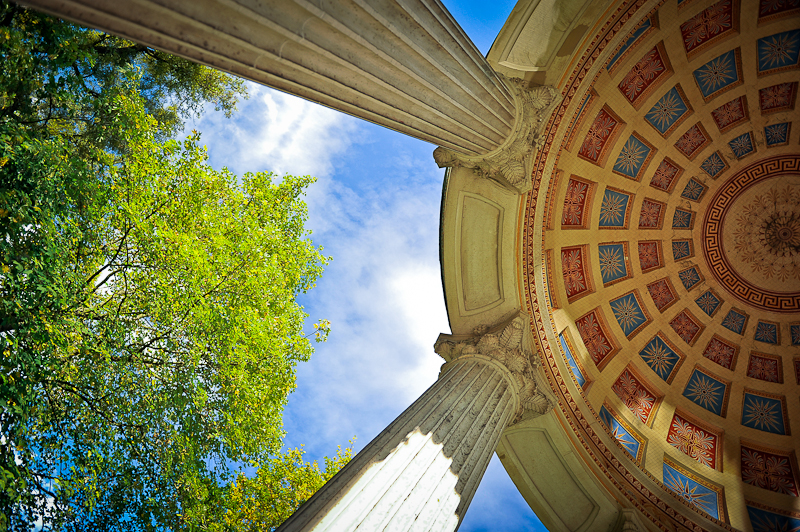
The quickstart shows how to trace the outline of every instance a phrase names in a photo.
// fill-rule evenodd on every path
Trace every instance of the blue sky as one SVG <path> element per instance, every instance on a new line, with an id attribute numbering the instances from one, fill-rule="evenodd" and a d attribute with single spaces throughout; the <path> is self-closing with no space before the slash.
<path id="1" fill-rule="evenodd" d="M 226 166 L 236 173 L 269 170 L 279 174 L 311 174 L 319 179 L 308 191 L 309 221 L 313 241 L 333 258 L 316 288 L 300 300 L 309 315 L 308 326 L 322 318 L 331 320 L 332 331 L 328 343 L 318 344 L 311 361 L 298 367 L 297 389 L 290 397 L 284 416 L 287 447 L 304 445 L 307 459 L 322 459 L 357 435 L 355 450 L 360 450 L 435 381 L 442 361 L 431 349 L 439 333 L 450 332 L 444 306 L 438 259 L 438 217 L 444 171 L 436 167 L 431 154 L 435 146 L 273 90 L 251 85 L 251 98 L 240 105 L 240 110 L 231 121 L 212 111 L 186 126 L 200 131 L 214 167 Z M 462 523 L 460 531 L 505 530 L 544 530 L 495 456 Z M 514 2 L 445 3 L 482 53 L 486 53 L 511 10 Z"/>

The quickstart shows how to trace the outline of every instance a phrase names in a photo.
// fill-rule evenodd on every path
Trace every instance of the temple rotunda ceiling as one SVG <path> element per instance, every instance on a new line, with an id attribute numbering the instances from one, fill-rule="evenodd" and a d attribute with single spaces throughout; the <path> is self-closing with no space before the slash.
<path id="1" fill-rule="evenodd" d="M 800 529 L 800 481 L 795 451 L 800 441 L 800 119 L 795 107 L 800 71 L 800 3 L 789 0 L 667 0 L 663 3 L 629 2 L 611 8 L 588 34 L 557 85 L 565 98 L 544 131 L 545 142 L 535 161 L 534 189 L 524 206 L 522 269 L 526 302 L 542 352 L 543 366 L 579 448 L 593 458 L 594 468 L 640 509 L 679 503 L 718 528 L 759 531 Z M 648 512 L 654 524 L 670 530 L 678 521 L 656 523 L 658 511 Z"/>

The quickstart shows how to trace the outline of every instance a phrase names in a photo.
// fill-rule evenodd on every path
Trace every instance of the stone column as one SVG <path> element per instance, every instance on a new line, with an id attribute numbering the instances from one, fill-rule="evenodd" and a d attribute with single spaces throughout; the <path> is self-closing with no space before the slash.
<path id="1" fill-rule="evenodd" d="M 22 0 L 29 6 L 209 65 L 396 130 L 409 135 L 468 155 L 485 154 L 500 147 L 513 131 L 516 114 L 514 97 L 439 0 Z"/>
<path id="2" fill-rule="evenodd" d="M 157 48 L 237 75 L 344 112 L 440 146 L 433 155 L 439 166 L 467 166 L 521 194 L 530 189 L 532 147 L 540 144 L 538 129 L 560 97 L 551 87 L 541 87 L 531 91 L 521 80 L 507 80 L 494 71 L 439 0 L 18 0 L 23 4 Z"/>
<path id="3" fill-rule="evenodd" d="M 540 415 L 554 405 L 538 387 L 528 355 L 523 351 L 521 343 L 524 319 L 517 318 L 497 331 L 462 339 L 441 335 L 436 347 L 449 362 L 444 365 L 439 380 L 432 386 L 280 527 L 280 532 L 311 531 L 452 531 L 457 528 L 474 494 L 504 429 L 528 408 Z"/>

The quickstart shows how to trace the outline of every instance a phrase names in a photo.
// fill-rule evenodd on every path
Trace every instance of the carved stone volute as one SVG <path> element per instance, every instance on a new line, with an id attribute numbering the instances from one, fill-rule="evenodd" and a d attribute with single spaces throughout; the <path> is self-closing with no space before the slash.
<path id="1" fill-rule="evenodd" d="M 535 417 L 549 412 L 555 405 L 555 400 L 540 377 L 538 369 L 538 357 L 532 357 L 524 340 L 527 322 L 522 313 L 511 320 L 497 327 L 480 326 L 475 328 L 473 336 L 461 337 L 441 334 L 434 346 L 434 350 L 448 362 L 468 355 L 481 355 L 494 359 L 505 367 L 511 373 L 519 401 L 520 407 L 515 420 L 519 419 L 527 412 Z"/>
<path id="2" fill-rule="evenodd" d="M 541 148 L 544 139 L 540 136 L 540 129 L 557 103 L 561 101 L 561 96 L 556 89 L 550 86 L 544 86 L 528 89 L 524 81 L 517 78 L 510 79 L 500 76 L 514 97 L 517 108 L 517 114 L 513 132 L 498 149 L 481 156 L 469 156 L 441 147 L 435 149 L 433 155 L 438 167 L 462 167 L 473 168 L 480 176 L 498 181 L 521 194 L 531 189 L 531 168 L 534 147 Z"/>

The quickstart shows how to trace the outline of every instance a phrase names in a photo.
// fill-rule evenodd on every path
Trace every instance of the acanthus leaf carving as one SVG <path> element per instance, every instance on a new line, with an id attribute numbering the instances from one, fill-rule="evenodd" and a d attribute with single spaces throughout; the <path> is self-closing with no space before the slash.
<path id="1" fill-rule="evenodd" d="M 451 361 L 465 355 L 482 355 L 492 358 L 506 367 L 513 377 L 515 386 L 518 393 L 520 408 L 513 422 L 518 421 L 526 411 L 535 417 L 545 414 L 554 408 L 555 400 L 537 371 L 539 363 L 537 358 L 532 356 L 525 347 L 523 339 L 526 322 L 522 315 L 518 315 L 504 326 L 492 332 L 488 326 L 476 326 L 471 337 L 459 338 L 448 335 L 440 335 L 433 349 L 446 360 Z"/>
<path id="2" fill-rule="evenodd" d="M 434 159 L 439 167 L 461 167 L 472 168 L 483 177 L 495 180 L 505 184 L 510 188 L 521 194 L 531 189 L 531 167 L 534 148 L 539 148 L 545 143 L 540 131 L 542 126 L 554 108 L 561 101 L 561 96 L 555 88 L 550 86 L 541 86 L 529 89 L 524 81 L 518 78 L 501 77 L 513 95 L 518 109 L 516 121 L 513 132 L 499 149 L 481 156 L 468 156 L 440 146 L 433 151 Z"/>

